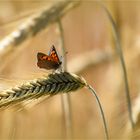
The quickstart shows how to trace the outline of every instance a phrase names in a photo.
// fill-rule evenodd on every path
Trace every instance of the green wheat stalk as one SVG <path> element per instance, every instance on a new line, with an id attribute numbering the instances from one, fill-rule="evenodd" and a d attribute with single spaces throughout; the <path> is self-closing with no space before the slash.
<path id="1" fill-rule="evenodd" d="M 128 110 L 130 122 L 133 129 L 134 129 L 134 122 L 132 114 L 132 108 L 130 94 L 128 80 L 126 67 L 124 58 L 122 48 L 120 39 L 120 35 L 116 24 L 112 16 L 109 11 L 105 6 L 104 4 L 100 3 L 99 3 L 102 7 L 106 13 L 108 17 L 112 27 L 114 37 L 115 41 L 115 43 L 116 51 L 120 59 L 121 64 L 123 73 L 125 88 L 126 92 L 124 93 L 126 93 L 126 97 L 128 106 Z"/>
<path id="2" fill-rule="evenodd" d="M 95 97 L 99 107 L 103 121 L 103 122 L 105 133 L 107 140 L 109 139 L 108 134 L 107 124 L 106 121 L 102 106 L 98 97 L 94 89 L 89 85 L 86 82 L 82 77 L 77 76 L 77 75 L 66 72 L 61 72 L 59 73 L 54 73 L 47 75 L 49 76 L 44 76 L 41 78 L 31 81 L 25 83 L 25 84 L 12 88 L 8 90 L 2 91 L 0 94 L 0 108 L 7 107 L 8 107 L 13 104 L 19 103 L 26 100 L 37 99 L 40 97 L 46 96 L 48 95 L 53 96 L 62 93 L 67 93 L 75 91 L 81 88 L 86 87 L 90 90 Z"/>

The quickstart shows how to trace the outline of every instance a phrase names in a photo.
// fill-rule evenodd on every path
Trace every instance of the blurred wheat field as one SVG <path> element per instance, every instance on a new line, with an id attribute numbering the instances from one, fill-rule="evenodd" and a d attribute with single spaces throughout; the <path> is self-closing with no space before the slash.
<path id="1" fill-rule="evenodd" d="M 121 42 L 127 70 L 132 103 L 133 117 L 135 122 L 134 131 L 131 130 L 128 114 L 122 71 L 118 57 L 115 53 L 115 47 L 111 29 L 111 25 L 105 12 L 97 1 L 82 1 L 79 5 L 69 10 L 60 18 L 61 20 L 64 32 L 64 36 L 65 48 L 68 53 L 67 56 L 67 70 L 85 78 L 87 82 L 95 88 L 102 103 L 109 131 L 110 139 L 140 139 L 139 132 L 139 87 L 140 83 L 139 72 L 140 66 L 139 61 L 140 53 L 139 31 L 140 15 L 139 11 L 140 5 L 140 1 L 103 1 L 105 5 L 109 10 L 115 20 L 121 36 Z M 4 140 L 15 139 L 13 140 L 32 139 L 37 139 L 41 140 L 50 139 L 66 139 L 65 128 L 65 124 L 61 102 L 61 95 L 56 95 L 35 105 L 36 100 L 26 102 L 1 110 L 0 117 L 0 139 Z M 50 72 L 45 70 L 39 69 L 36 64 L 37 60 L 36 56 L 38 52 L 47 53 L 52 45 L 55 45 L 60 55 L 62 54 L 60 47 L 61 45 L 61 38 L 57 20 L 51 23 L 34 36 L 31 36 L 8 55 L 1 58 L 0 62 L 1 66 L 0 71 L 0 89 L 3 90 L 24 82 L 28 80 L 32 80 Z M 72 113 L 72 122 L 73 134 L 71 139 L 82 139 L 86 140 L 93 139 L 105 139 L 101 118 L 97 105 L 94 98 L 87 90 L 83 88 L 75 92 L 70 93 L 70 102 Z M 1 40 L 13 31 L 17 29 L 21 24 L 25 23 L 44 9 L 48 9 L 57 3 L 62 1 L 20 1 L 10 0 L 6 1 L 2 0 L 0 3 L 0 38 Z"/>

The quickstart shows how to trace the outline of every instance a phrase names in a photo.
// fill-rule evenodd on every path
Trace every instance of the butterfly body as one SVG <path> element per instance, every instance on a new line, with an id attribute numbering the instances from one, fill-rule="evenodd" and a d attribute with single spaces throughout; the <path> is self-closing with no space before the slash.
<path id="1" fill-rule="evenodd" d="M 57 69 L 61 66 L 62 62 L 60 61 L 55 48 L 56 47 L 52 46 L 50 51 L 48 55 L 45 54 L 40 52 L 37 54 L 37 58 L 38 60 L 37 64 L 39 68 L 43 68 L 48 70 L 52 69 L 56 70 Z"/>

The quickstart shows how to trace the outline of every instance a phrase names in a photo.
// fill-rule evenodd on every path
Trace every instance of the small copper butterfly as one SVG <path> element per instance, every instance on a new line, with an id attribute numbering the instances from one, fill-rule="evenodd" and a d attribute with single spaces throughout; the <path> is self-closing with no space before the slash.
<path id="1" fill-rule="evenodd" d="M 37 61 L 38 59 L 37 65 L 39 68 L 43 68 L 48 70 L 53 69 L 55 70 L 59 68 L 62 63 L 59 58 L 56 50 L 54 46 L 52 46 L 50 50 L 48 55 L 44 54 L 45 53 L 38 52 L 37 57 Z"/>

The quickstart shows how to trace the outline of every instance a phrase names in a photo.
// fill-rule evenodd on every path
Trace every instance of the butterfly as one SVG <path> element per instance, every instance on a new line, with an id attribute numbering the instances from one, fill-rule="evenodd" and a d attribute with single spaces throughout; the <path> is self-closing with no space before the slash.
<path id="1" fill-rule="evenodd" d="M 37 61 L 38 59 L 37 65 L 39 68 L 43 68 L 48 70 L 52 69 L 56 70 L 57 69 L 61 66 L 62 63 L 59 58 L 56 50 L 54 46 L 52 46 L 50 50 L 48 55 L 45 54 L 40 52 L 37 53 Z"/>

